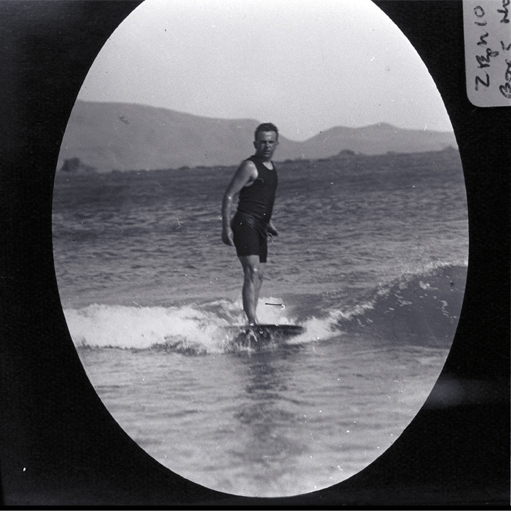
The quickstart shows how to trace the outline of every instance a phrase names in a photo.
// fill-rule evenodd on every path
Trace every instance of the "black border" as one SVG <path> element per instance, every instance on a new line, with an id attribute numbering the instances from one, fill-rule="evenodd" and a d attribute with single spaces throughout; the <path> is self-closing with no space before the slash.
<path id="1" fill-rule="evenodd" d="M 509 259 L 511 110 L 507 108 L 477 108 L 468 102 L 465 91 L 462 9 L 461 0 L 397 0 L 375 1 L 410 38 L 428 67 L 442 95 L 455 130 L 463 163 L 469 210 L 469 263 L 466 293 L 456 337 L 441 376 L 426 404 L 402 435 L 379 459 L 349 480 L 322 491 L 291 498 L 245 498 L 219 493 L 189 482 L 161 466 L 123 432 L 104 407 L 87 378 L 70 337 L 60 303 L 53 264 L 51 218 L 53 180 L 62 136 L 76 96 L 89 68 L 108 36 L 140 2 L 119 0 L 61 0 L 49 1 L 1 0 L 0 5 L 0 124 L 0 419 L 0 463 L 3 507 L 112 507 L 219 508 L 244 507 L 373 508 L 420 507 L 507 508 L 509 504 Z"/>

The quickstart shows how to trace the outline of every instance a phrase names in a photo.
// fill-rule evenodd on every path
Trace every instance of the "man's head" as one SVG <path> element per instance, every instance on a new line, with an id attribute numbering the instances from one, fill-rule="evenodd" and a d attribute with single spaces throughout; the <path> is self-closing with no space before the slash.
<path id="1" fill-rule="evenodd" d="M 270 161 L 278 144 L 278 129 L 273 123 L 263 123 L 256 128 L 255 133 L 254 148 L 255 146 L 257 156 L 266 161 Z"/>
<path id="2" fill-rule="evenodd" d="M 269 132 L 273 131 L 276 135 L 276 139 L 278 140 L 278 130 L 276 126 L 272 123 L 262 123 L 256 128 L 254 136 L 254 140 L 256 141 L 258 137 L 258 133 L 261 132 Z"/>

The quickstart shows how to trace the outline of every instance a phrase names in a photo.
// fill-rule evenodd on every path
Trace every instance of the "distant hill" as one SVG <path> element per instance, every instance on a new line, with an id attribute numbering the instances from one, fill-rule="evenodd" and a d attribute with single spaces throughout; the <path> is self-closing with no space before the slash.
<path id="1" fill-rule="evenodd" d="M 358 128 L 335 127 L 325 131 L 301 143 L 300 150 L 304 153 L 304 158 L 313 159 L 323 158 L 338 154 L 341 150 L 349 150 L 368 155 L 378 155 L 390 152 L 403 153 L 418 153 L 442 150 L 449 147 L 457 148 L 457 144 L 453 133 L 421 130 L 415 130 L 401 129 L 384 123 Z"/>
<path id="2" fill-rule="evenodd" d="M 201 117 L 165 109 L 133 104 L 88 102 L 77 101 L 71 114 L 59 155 L 58 170 L 72 159 L 79 159 L 80 165 L 87 169 L 95 169 L 99 172 L 137 170 L 176 169 L 185 167 L 237 165 L 240 161 L 253 153 L 253 132 L 259 121 L 247 119 L 230 120 Z M 402 129 L 386 124 L 379 124 L 361 128 L 336 127 L 325 131 L 303 142 L 293 141 L 280 134 L 280 142 L 275 161 L 327 158 L 345 150 L 371 155 L 392 152 L 412 153 L 442 150 L 449 146 L 457 147 L 453 133 Z"/>

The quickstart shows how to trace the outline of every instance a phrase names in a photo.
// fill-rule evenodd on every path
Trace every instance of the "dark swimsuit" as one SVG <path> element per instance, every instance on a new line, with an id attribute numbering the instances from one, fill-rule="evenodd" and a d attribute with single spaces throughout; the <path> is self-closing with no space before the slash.
<path id="1" fill-rule="evenodd" d="M 259 255 L 261 263 L 265 263 L 267 259 L 267 240 L 268 224 L 271 218 L 278 180 L 275 167 L 268 169 L 258 158 L 254 156 L 248 159 L 255 164 L 258 172 L 258 177 L 251 185 L 242 189 L 239 194 L 239 201 L 237 211 L 231 222 L 232 233 L 238 256 Z"/>

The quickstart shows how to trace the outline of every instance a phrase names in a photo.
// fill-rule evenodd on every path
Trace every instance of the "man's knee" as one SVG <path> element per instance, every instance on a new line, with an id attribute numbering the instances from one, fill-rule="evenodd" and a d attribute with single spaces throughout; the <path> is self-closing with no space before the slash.
<path id="1" fill-rule="evenodd" d="M 246 265 L 244 269 L 244 272 L 245 278 L 253 282 L 255 282 L 258 280 L 262 279 L 262 276 L 258 265 Z"/>
<path id="2" fill-rule="evenodd" d="M 261 270 L 261 265 L 258 258 L 250 256 L 251 257 L 240 257 L 246 279 L 249 279 L 254 281 L 260 278 Z"/>

